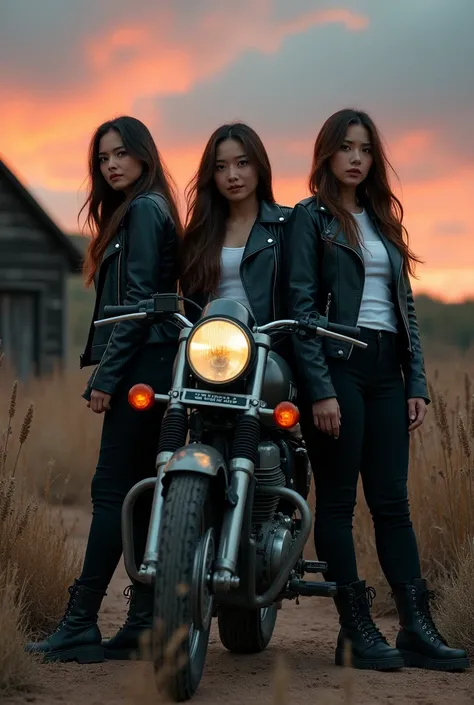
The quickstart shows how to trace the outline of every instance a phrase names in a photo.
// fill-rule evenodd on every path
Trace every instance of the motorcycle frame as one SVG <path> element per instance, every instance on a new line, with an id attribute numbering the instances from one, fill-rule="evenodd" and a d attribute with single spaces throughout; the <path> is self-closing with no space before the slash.
<path id="1" fill-rule="evenodd" d="M 305 499 L 294 490 L 282 487 L 255 486 L 255 464 L 246 458 L 232 458 L 228 468 L 224 458 L 211 446 L 192 443 L 173 452 L 162 452 L 157 455 L 156 462 L 157 475 L 140 481 L 129 491 L 123 503 L 121 523 L 125 569 L 133 582 L 152 583 L 155 579 L 159 552 L 161 519 L 167 484 L 173 475 L 185 472 L 203 474 L 214 478 L 223 477 L 227 492 L 238 499 L 234 505 L 227 500 L 217 543 L 217 552 L 212 584 L 215 599 L 220 603 L 257 609 L 267 607 L 274 603 L 288 582 L 289 576 L 300 558 L 312 527 L 311 512 Z M 300 512 L 301 520 L 298 533 L 285 560 L 269 588 L 262 594 L 256 594 L 256 543 L 252 536 L 252 511 L 255 492 L 286 499 Z M 186 402 L 186 393 L 197 391 L 184 386 L 190 371 L 187 359 L 186 344 L 191 328 L 181 330 L 172 387 L 168 395 L 155 394 L 155 403 L 167 403 L 166 414 L 173 408 L 208 406 L 227 409 L 234 408 L 231 404 L 199 401 Z M 245 415 L 256 417 L 264 416 L 271 417 L 274 409 L 266 409 L 261 398 L 268 354 L 271 347 L 271 337 L 264 333 L 253 333 L 256 350 L 256 359 L 249 382 L 250 394 L 236 396 L 246 405 L 237 409 Z M 143 562 L 139 570 L 135 559 L 133 537 L 133 511 L 136 500 L 144 491 L 154 489 L 151 514 Z M 208 458 L 203 464 L 203 454 Z"/>

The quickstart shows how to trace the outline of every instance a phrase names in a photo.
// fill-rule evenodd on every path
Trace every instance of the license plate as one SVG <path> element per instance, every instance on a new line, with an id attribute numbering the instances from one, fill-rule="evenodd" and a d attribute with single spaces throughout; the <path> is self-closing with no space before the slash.
<path id="1" fill-rule="evenodd" d="M 198 405 L 202 405 L 230 407 L 234 408 L 245 409 L 249 408 L 249 399 L 243 395 L 230 395 L 198 390 L 184 390 L 181 399 L 182 402 L 194 403 Z"/>

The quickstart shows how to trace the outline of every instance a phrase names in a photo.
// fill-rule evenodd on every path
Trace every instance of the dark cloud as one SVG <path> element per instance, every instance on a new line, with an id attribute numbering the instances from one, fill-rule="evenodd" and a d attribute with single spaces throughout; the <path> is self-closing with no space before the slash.
<path id="1" fill-rule="evenodd" d="M 262 54 L 257 50 L 244 52 L 228 69 L 201 82 L 186 94 L 166 97 L 157 102 L 160 132 L 164 140 L 188 142 L 204 141 L 215 126 L 223 121 L 240 118 L 254 125 L 268 140 L 279 135 L 284 141 L 304 140 L 310 149 L 317 131 L 326 117 L 335 110 L 349 105 L 365 109 L 372 114 L 391 145 L 409 130 L 426 130 L 432 134 L 431 148 L 420 153 L 421 161 L 413 160 L 403 168 L 404 177 L 412 179 L 428 178 L 474 157 L 474 145 L 470 117 L 474 108 L 474 49 L 471 32 L 474 21 L 474 3 L 464 0 L 448 3 L 435 0 L 399 0 L 395 3 L 381 3 L 377 0 L 359 0 L 356 11 L 370 17 L 370 24 L 365 31 L 349 32 L 339 24 L 315 26 L 285 39 L 277 54 Z M 287 19 L 314 6 L 309 0 L 295 0 L 290 7 L 280 0 L 275 7 L 281 13 L 285 12 Z M 295 171 L 308 161 L 303 154 L 290 154 L 283 151 L 276 161 Z"/>

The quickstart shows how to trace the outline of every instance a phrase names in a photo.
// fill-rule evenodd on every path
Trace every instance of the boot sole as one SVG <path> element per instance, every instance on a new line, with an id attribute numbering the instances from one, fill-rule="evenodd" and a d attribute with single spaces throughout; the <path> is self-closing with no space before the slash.
<path id="1" fill-rule="evenodd" d="M 144 658 L 139 654 L 138 649 L 113 650 L 109 650 L 105 648 L 104 651 L 104 655 L 106 660 L 120 661 L 129 660 L 152 661 L 152 658 Z"/>
<path id="2" fill-rule="evenodd" d="M 86 646 L 52 653 L 44 653 L 44 662 L 67 662 L 76 661 L 81 664 L 99 663 L 105 661 L 103 646 Z"/>
<path id="3" fill-rule="evenodd" d="M 470 662 L 468 658 L 450 659 L 431 659 L 414 652 L 400 650 L 406 667 L 413 667 L 428 670 L 445 671 L 464 671 L 470 667 Z"/>
<path id="4" fill-rule="evenodd" d="M 381 659 L 374 660 L 358 658 L 352 655 L 350 666 L 357 669 L 362 670 L 390 671 L 399 670 L 405 666 L 404 658 L 400 657 L 393 657 L 385 660 Z M 345 655 L 342 649 L 337 648 L 335 654 L 335 662 L 337 666 L 345 666 Z"/>

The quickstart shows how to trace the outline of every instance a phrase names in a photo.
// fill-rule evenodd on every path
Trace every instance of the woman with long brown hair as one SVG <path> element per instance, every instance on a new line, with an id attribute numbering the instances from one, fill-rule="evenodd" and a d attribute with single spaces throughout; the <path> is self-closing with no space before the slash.
<path id="1" fill-rule="evenodd" d="M 27 651 L 41 654 L 46 660 L 93 662 L 106 658 L 125 659 L 137 651 L 141 632 L 152 627 L 153 589 L 140 583 L 129 587 L 129 610 L 126 623 L 112 639 L 103 642 L 97 623 L 99 607 L 122 554 L 121 529 L 121 508 L 126 494 L 136 482 L 153 474 L 163 409 L 158 406 L 140 415 L 133 411 L 127 402 L 128 390 L 137 382 L 149 383 L 157 392 L 167 392 L 170 387 L 173 361 L 176 353 L 178 329 L 164 322 L 146 328 L 141 321 L 124 321 L 109 327 L 94 328 L 93 321 L 102 318 L 105 305 L 131 305 L 158 292 L 173 292 L 177 289 L 178 255 L 181 226 L 171 182 L 150 132 L 144 124 L 135 118 L 123 116 L 100 125 L 92 138 L 89 157 L 90 188 L 87 202 L 87 220 L 93 234 L 84 264 L 86 283 L 95 283 L 96 297 L 90 330 L 84 353 L 81 357 L 81 367 L 96 365 L 83 395 L 93 412 L 104 415 L 99 458 L 91 489 L 93 516 L 81 575 L 69 589 L 70 597 L 65 615 L 54 632 L 42 641 L 26 644 Z M 144 552 L 151 503 L 149 495 L 138 500 L 135 510 L 135 550 L 138 563 Z"/>
<path id="2" fill-rule="evenodd" d="M 409 247 L 401 203 L 391 191 L 386 169 L 389 165 L 376 126 L 366 113 L 345 108 L 328 118 L 316 139 L 310 181 L 311 196 L 294 206 L 287 241 L 289 315 L 293 318 L 318 320 L 321 315 L 336 323 L 359 327 L 361 338 L 369 344 L 365 350 L 328 339 L 294 339 L 294 349 L 299 377 L 301 424 L 315 478 L 316 496 L 315 543 L 318 558 L 329 563 L 327 578 L 336 581 L 339 590 L 335 600 L 341 626 L 336 649 L 336 664 L 343 664 L 344 641 L 351 643 L 353 665 L 358 668 L 392 670 L 406 665 L 439 670 L 458 670 L 469 666 L 465 651 L 449 648 L 437 629 L 430 612 L 430 594 L 421 573 L 417 542 L 411 522 L 407 492 L 410 434 L 422 424 L 429 402 L 422 351 L 410 279 L 418 260 Z M 371 619 L 370 608 L 375 591 L 358 577 L 352 530 L 359 473 L 373 520 L 378 558 L 394 597 L 401 622 L 395 648 L 391 647 Z"/>
<path id="3" fill-rule="evenodd" d="M 282 306 L 280 287 L 280 277 L 282 270 L 282 247 L 285 228 L 291 209 L 276 204 L 273 193 L 271 165 L 265 148 L 260 138 L 252 128 L 243 123 L 223 124 L 209 137 L 197 171 L 187 190 L 187 222 L 185 227 L 180 284 L 185 295 L 203 307 L 212 298 L 217 296 L 235 299 L 247 306 L 259 326 L 279 317 Z M 196 312 L 189 307 L 188 315 L 195 318 Z M 276 345 L 279 352 L 284 353 L 277 340 Z"/>

